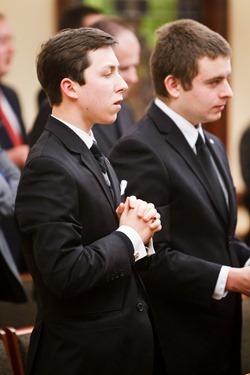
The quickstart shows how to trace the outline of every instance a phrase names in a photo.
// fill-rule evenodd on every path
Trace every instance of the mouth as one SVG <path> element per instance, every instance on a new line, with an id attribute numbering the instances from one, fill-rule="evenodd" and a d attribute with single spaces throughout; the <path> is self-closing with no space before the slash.
<path id="1" fill-rule="evenodd" d="M 113 104 L 117 105 L 121 105 L 121 104 L 123 100 L 124 99 L 121 99 L 117 101 Z"/>
<path id="2" fill-rule="evenodd" d="M 121 99 L 115 102 L 114 103 L 115 108 L 116 106 L 116 108 L 118 112 L 121 108 L 121 104 L 123 99 Z"/>
<path id="3" fill-rule="evenodd" d="M 223 105 L 219 105 L 215 107 L 219 112 L 220 110 L 220 112 L 224 110 L 225 106 L 225 104 L 221 104 Z"/>

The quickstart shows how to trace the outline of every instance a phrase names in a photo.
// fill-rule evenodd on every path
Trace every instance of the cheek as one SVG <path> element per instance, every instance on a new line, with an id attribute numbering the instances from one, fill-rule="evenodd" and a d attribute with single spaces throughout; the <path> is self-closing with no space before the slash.
<path id="1" fill-rule="evenodd" d="M 201 110 L 204 108 L 210 107 L 209 106 L 210 101 L 211 103 L 211 96 L 209 92 L 205 91 L 198 91 L 194 93 L 193 93 L 192 97 L 190 97 L 188 102 L 189 102 L 192 107 L 199 111 L 199 109 Z"/>

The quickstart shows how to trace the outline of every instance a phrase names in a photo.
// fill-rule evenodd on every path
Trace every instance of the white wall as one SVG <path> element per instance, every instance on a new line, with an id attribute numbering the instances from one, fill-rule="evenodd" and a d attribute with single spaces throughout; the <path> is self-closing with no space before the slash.
<path id="1" fill-rule="evenodd" d="M 232 65 L 232 72 L 231 83 L 234 93 L 234 95 L 229 106 L 229 126 L 228 130 L 229 138 L 228 151 L 233 177 L 237 188 L 240 192 L 245 187 L 241 176 L 239 164 L 239 141 L 242 133 L 245 128 L 250 122 L 250 47 L 250 39 L 249 41 L 250 29 L 249 17 L 250 11 L 250 0 L 229 0 L 229 6 L 230 10 L 229 15 L 229 27 L 230 31 L 229 40 L 233 50 Z"/>
<path id="2" fill-rule="evenodd" d="M 19 95 L 23 111 L 24 118 L 27 128 L 31 126 L 37 110 L 36 103 L 36 96 L 39 86 L 36 76 L 35 63 L 36 54 L 41 43 L 49 37 L 54 31 L 54 26 L 55 8 L 53 0 L 0 0 L 0 12 L 6 15 L 11 25 L 15 35 L 14 46 L 16 51 L 14 57 L 11 71 L 4 79 L 4 81 L 15 88 Z"/>

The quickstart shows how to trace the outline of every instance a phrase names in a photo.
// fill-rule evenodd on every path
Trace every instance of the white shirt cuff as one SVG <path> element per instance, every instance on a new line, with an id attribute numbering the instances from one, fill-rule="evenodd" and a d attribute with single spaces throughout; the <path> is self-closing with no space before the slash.
<path id="1" fill-rule="evenodd" d="M 230 267 L 226 266 L 222 266 L 220 271 L 216 285 L 212 297 L 213 298 L 217 300 L 219 300 L 223 298 L 229 293 L 225 291 L 225 289 L 227 280 L 230 269 Z"/>
<path id="2" fill-rule="evenodd" d="M 141 238 L 137 232 L 131 227 L 130 226 L 122 225 L 116 230 L 122 232 L 130 239 L 132 243 L 134 248 L 134 252 L 135 260 L 136 261 L 145 257 L 146 256 L 151 255 L 155 253 L 153 246 L 153 244 L 152 237 L 146 247 L 145 246 Z"/>
<path id="3" fill-rule="evenodd" d="M 245 267 L 249 266 L 250 264 L 250 257 L 246 262 L 244 266 Z"/>

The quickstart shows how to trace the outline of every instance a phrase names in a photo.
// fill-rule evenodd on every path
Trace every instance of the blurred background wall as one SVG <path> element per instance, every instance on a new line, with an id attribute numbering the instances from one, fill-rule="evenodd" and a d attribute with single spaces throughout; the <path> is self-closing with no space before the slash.
<path id="1" fill-rule="evenodd" d="M 249 41 L 250 25 L 249 21 L 250 7 L 250 0 L 137 0 L 88 0 L 83 1 L 51 0 L 0 0 L 0 11 L 6 15 L 12 26 L 15 34 L 15 45 L 16 51 L 11 71 L 3 81 L 16 88 L 19 94 L 27 127 L 30 128 L 36 114 L 37 109 L 36 96 L 39 88 L 39 84 L 36 78 L 35 63 L 36 54 L 41 43 L 57 31 L 57 22 L 58 14 L 65 6 L 82 3 L 98 7 L 108 14 L 123 14 L 135 24 L 146 46 L 146 51 L 144 64 L 141 68 L 142 80 L 149 85 L 144 103 L 140 103 L 140 92 L 135 91 L 134 100 L 139 102 L 139 108 L 143 113 L 144 105 L 152 96 L 147 67 L 148 54 L 154 43 L 154 30 L 160 25 L 172 19 L 183 17 L 195 18 L 205 23 L 210 27 L 222 33 L 232 45 L 233 51 L 231 84 L 234 92 L 234 97 L 228 106 L 221 124 L 213 124 L 213 132 L 220 136 L 226 145 L 228 152 L 233 175 L 238 192 L 244 191 L 244 186 L 239 167 L 239 159 L 238 155 L 239 141 L 241 134 L 250 121 L 250 101 L 248 88 L 250 84 L 250 45 Z"/>

